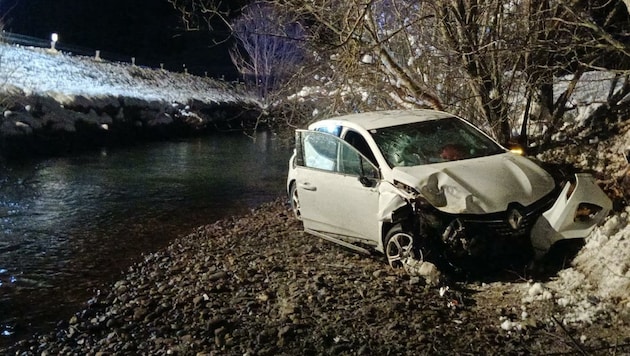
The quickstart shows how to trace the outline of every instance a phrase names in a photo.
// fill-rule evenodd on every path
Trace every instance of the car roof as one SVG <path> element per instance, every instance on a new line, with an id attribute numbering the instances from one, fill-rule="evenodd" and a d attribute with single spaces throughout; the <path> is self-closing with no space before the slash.
<path id="1" fill-rule="evenodd" d="M 367 112 L 350 114 L 341 116 L 333 117 L 315 122 L 309 125 L 309 129 L 335 124 L 346 126 L 357 126 L 367 130 L 377 129 L 387 127 L 417 122 L 441 119 L 455 116 L 445 112 L 427 109 L 417 109 L 413 110 L 391 110 Z M 349 123 L 355 125 L 347 125 Z"/>

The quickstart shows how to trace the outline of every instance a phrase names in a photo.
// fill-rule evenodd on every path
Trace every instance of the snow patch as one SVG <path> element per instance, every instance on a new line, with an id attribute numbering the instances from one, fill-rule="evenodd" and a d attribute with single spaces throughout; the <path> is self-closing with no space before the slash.
<path id="1" fill-rule="evenodd" d="M 537 301 L 553 299 L 556 304 L 564 309 L 561 318 L 562 324 L 591 324 L 606 318 L 620 310 L 630 310 L 630 242 L 630 206 L 624 211 L 610 217 L 586 239 L 586 243 L 574 260 L 571 267 L 560 271 L 552 281 L 545 283 L 532 283 L 523 292 L 523 303 L 533 303 Z M 505 328 L 511 324 L 505 323 L 500 326 Z"/>

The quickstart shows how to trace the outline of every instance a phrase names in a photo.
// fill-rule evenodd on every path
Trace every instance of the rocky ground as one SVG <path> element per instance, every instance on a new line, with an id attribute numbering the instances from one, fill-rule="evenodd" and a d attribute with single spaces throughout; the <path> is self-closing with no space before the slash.
<path id="1" fill-rule="evenodd" d="M 505 273 L 470 282 L 451 282 L 437 286 L 427 286 L 421 278 L 411 277 L 402 270 L 391 270 L 381 255 L 362 256 L 334 244 L 304 234 L 283 199 L 262 206 L 248 215 L 224 220 L 199 228 L 188 236 L 178 239 L 165 250 L 147 256 L 106 291 L 89 299 L 85 308 L 69 320 L 60 322 L 55 333 L 36 336 L 0 351 L 4 354 L 83 354 L 87 355 L 132 354 L 230 355 L 329 354 L 333 355 L 456 354 L 630 354 L 630 314 L 628 310 L 602 310 L 600 317 L 585 323 L 563 323 L 563 307 L 551 298 L 541 298 L 547 292 L 533 277 L 518 273 Z"/>

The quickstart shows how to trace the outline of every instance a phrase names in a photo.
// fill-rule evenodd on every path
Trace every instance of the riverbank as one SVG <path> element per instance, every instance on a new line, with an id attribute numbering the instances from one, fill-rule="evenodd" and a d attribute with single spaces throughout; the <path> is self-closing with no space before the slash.
<path id="1" fill-rule="evenodd" d="M 117 63 L 45 49 L 24 47 L 0 43 L 0 106 L 3 110 L 0 120 L 0 154 L 14 156 L 26 154 L 77 151 L 100 146 L 127 144 L 150 139 L 174 138 L 202 134 L 213 131 L 247 130 L 259 125 L 263 110 L 260 103 L 240 84 L 175 72 L 138 66 L 127 63 Z"/>
<path id="2" fill-rule="evenodd" d="M 196 354 L 263 355 L 291 354 L 527 354 L 586 352 L 606 354 L 630 352 L 630 312 L 601 310 L 606 316 L 583 323 L 562 323 L 563 308 L 552 299 L 535 298 L 544 288 L 534 281 L 515 274 L 514 278 L 471 283 L 454 283 L 437 287 L 425 286 L 422 280 L 389 268 L 381 255 L 362 256 L 301 232 L 301 225 L 293 218 L 283 198 L 253 210 L 249 215 L 226 219 L 198 228 L 190 234 L 171 243 L 168 248 L 144 256 L 144 260 L 130 268 L 121 279 L 90 299 L 84 309 L 68 320 L 60 322 L 55 332 L 36 336 L 0 351 L 4 354 Z"/>

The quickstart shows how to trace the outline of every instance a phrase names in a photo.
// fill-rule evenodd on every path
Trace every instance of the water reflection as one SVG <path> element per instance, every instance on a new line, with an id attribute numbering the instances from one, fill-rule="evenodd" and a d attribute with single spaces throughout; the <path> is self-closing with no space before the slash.
<path id="1" fill-rule="evenodd" d="M 6 164 L 0 174 L 0 335 L 0 347 L 36 331 L 50 329 L 56 321 L 67 319 L 98 289 L 117 279 L 121 272 L 143 253 L 159 249 L 175 237 L 187 233 L 194 227 L 228 215 L 239 213 L 283 194 L 289 149 L 278 146 L 270 134 L 262 134 L 254 141 L 242 135 L 213 137 L 147 145 L 37 161 Z"/>

